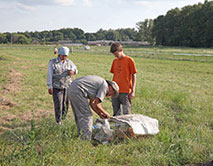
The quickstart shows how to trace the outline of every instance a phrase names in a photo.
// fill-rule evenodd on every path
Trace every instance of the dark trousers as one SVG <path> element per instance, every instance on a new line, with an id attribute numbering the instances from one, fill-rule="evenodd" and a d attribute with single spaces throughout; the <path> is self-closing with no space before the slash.
<path id="1" fill-rule="evenodd" d="M 55 113 L 55 118 L 57 123 L 61 121 L 63 118 L 64 120 L 68 111 L 69 106 L 67 94 L 67 89 L 57 89 L 53 88 L 53 98 Z"/>
<path id="2" fill-rule="evenodd" d="M 131 114 L 131 99 L 129 98 L 129 94 L 127 93 L 119 93 L 119 96 L 116 98 L 112 97 L 112 102 L 113 112 L 113 116 L 116 116 L 124 114 L 124 115 L 127 114 Z"/>

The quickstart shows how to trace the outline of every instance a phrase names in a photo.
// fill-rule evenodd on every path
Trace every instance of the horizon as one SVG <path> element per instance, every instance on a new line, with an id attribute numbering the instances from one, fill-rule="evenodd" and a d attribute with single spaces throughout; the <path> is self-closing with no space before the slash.
<path id="1" fill-rule="evenodd" d="M 83 0 L 80 1 L 72 0 L 12 0 L 9 2 L 6 0 L 1 0 L 0 5 L 0 20 L 2 24 L 0 28 L 0 33 L 34 32 L 51 31 L 65 28 L 72 28 L 70 29 L 78 28 L 84 31 L 84 33 L 95 33 L 101 29 L 106 30 L 113 29 L 113 30 L 125 28 L 132 28 L 136 29 L 136 23 L 143 21 L 146 19 L 154 19 L 161 15 L 165 15 L 169 10 L 176 8 L 176 7 L 180 9 L 185 6 L 198 4 L 199 3 L 204 3 L 205 0 L 181 0 L 177 1 L 171 0 L 133 0 L 130 2 L 127 0 Z"/>

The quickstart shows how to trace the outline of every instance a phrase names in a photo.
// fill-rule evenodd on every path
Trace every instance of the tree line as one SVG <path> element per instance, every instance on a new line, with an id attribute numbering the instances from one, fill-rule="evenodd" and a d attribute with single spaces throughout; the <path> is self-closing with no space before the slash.
<path id="1" fill-rule="evenodd" d="M 0 33 L 0 43 L 24 44 L 37 43 L 43 44 L 56 43 L 62 40 L 68 40 L 74 43 L 80 43 L 87 44 L 88 41 L 102 40 L 125 41 L 145 41 L 153 45 L 176 46 L 204 47 L 213 47 L 213 1 L 206 0 L 203 4 L 201 3 L 193 5 L 186 6 L 181 9 L 177 8 L 169 10 L 165 15 L 161 15 L 154 19 L 146 19 L 143 21 L 136 23 L 136 28 L 123 28 L 114 30 L 112 29 L 106 30 L 100 29 L 95 33 L 85 33 L 82 29 L 76 28 L 64 28 L 57 30 L 28 32 L 29 31 L 24 32 L 10 33 L 8 32 L 4 33 Z"/>
<path id="2" fill-rule="evenodd" d="M 200 3 L 196 5 L 183 7 L 181 10 L 177 8 L 171 10 L 167 12 L 166 16 L 161 15 L 154 19 L 152 31 L 152 35 L 154 38 L 157 45 L 175 46 L 179 46 L 202 47 L 213 47 L 213 1 L 206 1 L 202 4 Z"/>

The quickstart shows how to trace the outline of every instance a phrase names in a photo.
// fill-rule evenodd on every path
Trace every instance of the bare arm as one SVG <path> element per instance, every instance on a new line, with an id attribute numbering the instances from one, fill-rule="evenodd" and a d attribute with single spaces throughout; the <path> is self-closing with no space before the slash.
<path id="1" fill-rule="evenodd" d="M 104 110 L 101 105 L 101 102 L 99 98 L 95 98 L 94 100 L 90 100 L 90 105 L 91 107 L 100 117 L 101 118 L 103 119 L 108 118 L 110 117 L 109 113 Z"/>
<path id="2" fill-rule="evenodd" d="M 132 90 L 129 95 L 130 99 L 133 99 L 135 95 L 136 81 L 136 74 L 132 74 Z"/>

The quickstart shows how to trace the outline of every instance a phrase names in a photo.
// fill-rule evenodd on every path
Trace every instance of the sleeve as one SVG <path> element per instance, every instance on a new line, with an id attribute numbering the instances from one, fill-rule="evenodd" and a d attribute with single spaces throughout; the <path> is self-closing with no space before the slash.
<path id="1" fill-rule="evenodd" d="M 105 96 L 106 96 L 108 89 L 108 85 L 105 81 L 100 87 L 98 90 L 97 95 L 96 93 L 96 98 L 98 98 L 102 101 L 101 102 L 103 101 Z"/>
<path id="2" fill-rule="evenodd" d="M 53 88 L 52 83 L 53 70 L 52 67 L 52 62 L 50 59 L 48 66 L 47 80 L 47 84 L 48 88 L 49 89 Z"/>
<path id="3" fill-rule="evenodd" d="M 114 60 L 111 66 L 110 72 L 113 73 L 114 73 L 114 66 L 115 60 Z"/>
<path id="4" fill-rule="evenodd" d="M 130 67 L 130 70 L 131 74 L 135 74 L 137 72 L 134 60 L 131 58 L 130 59 L 129 63 Z"/>
<path id="5" fill-rule="evenodd" d="M 76 75 L 78 72 L 78 71 L 76 66 L 70 59 L 70 70 L 74 71 Z"/>

